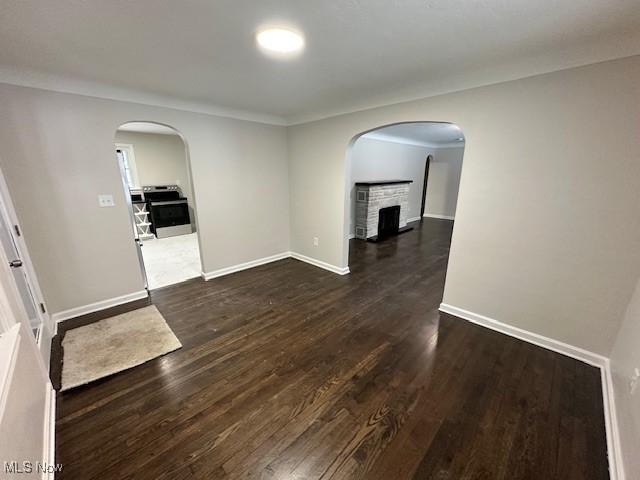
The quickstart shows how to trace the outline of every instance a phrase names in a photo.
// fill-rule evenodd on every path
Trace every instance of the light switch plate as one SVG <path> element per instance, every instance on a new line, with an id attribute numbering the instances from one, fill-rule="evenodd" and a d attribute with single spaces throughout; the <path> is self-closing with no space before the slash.
<path id="1" fill-rule="evenodd" d="M 109 194 L 102 194 L 98 195 L 98 202 L 100 207 L 111 207 L 115 206 L 113 195 Z"/>

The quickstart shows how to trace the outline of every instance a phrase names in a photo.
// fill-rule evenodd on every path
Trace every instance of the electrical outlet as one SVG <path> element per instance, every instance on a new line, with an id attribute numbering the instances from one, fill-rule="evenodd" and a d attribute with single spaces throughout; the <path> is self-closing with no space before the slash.
<path id="1" fill-rule="evenodd" d="M 632 376 L 629 383 L 629 391 L 631 395 L 635 394 L 640 378 L 640 369 L 636 367 Z"/>
<path id="2" fill-rule="evenodd" d="M 109 194 L 102 194 L 98 195 L 98 202 L 100 207 L 111 207 L 115 206 L 113 195 Z"/>
<path id="3" fill-rule="evenodd" d="M 317 247 L 318 245 L 319 247 L 319 238 L 317 237 L 313 237 L 313 245 Z"/>

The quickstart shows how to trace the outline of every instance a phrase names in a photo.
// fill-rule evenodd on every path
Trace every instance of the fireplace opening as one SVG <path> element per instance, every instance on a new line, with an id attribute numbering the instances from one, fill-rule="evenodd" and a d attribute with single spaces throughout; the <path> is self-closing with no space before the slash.
<path id="1" fill-rule="evenodd" d="M 389 237 L 390 236 L 397 235 L 399 231 L 400 215 L 401 205 L 397 205 L 379 209 L 378 236 L 378 240 Z"/>

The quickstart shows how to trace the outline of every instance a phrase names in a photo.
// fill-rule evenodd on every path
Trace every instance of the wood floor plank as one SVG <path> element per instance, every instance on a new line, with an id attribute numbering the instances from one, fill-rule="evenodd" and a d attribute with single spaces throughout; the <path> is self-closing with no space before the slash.
<path id="1" fill-rule="evenodd" d="M 577 361 L 438 312 L 446 273 L 452 221 L 425 219 L 412 231 L 376 244 L 351 240 L 350 275 L 342 277 L 289 258 L 207 282 L 197 279 L 152 291 L 151 298 L 183 344 L 183 348 L 140 366 L 58 395 L 56 440 L 58 461 L 65 465 L 58 479 L 281 479 L 559 479 L 608 479 L 605 430 L 599 370 Z M 148 304 L 145 300 L 64 322 L 55 341 L 51 375 L 59 386 L 62 335 L 69 329 Z"/>

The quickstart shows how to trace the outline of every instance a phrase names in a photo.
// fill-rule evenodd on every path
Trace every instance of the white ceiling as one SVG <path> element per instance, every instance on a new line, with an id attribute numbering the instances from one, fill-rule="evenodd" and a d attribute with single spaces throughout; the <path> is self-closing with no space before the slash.
<path id="1" fill-rule="evenodd" d="M 164 134 L 162 135 L 179 135 L 177 131 L 172 128 L 163 125 L 147 122 L 129 122 L 118 127 L 118 131 L 134 132 L 139 133 Z"/>
<path id="2" fill-rule="evenodd" d="M 429 147 L 439 147 L 464 146 L 464 137 L 463 133 L 457 125 L 449 123 L 435 122 L 413 122 L 409 123 L 397 124 L 377 129 L 367 133 L 362 136 L 364 138 L 369 138 L 405 144 Z"/>
<path id="3" fill-rule="evenodd" d="M 279 123 L 292 123 L 359 109 L 507 80 L 640 53 L 640 2 L 636 0 L 489 0 L 463 1 L 441 0 L 193 0 L 186 2 L 166 0 L 3 0 L 0 9 L 0 81 L 111 98 L 116 98 Z M 281 61 L 266 57 L 255 47 L 254 32 L 263 25 L 292 26 L 306 35 L 306 51 L 296 59 Z"/>

